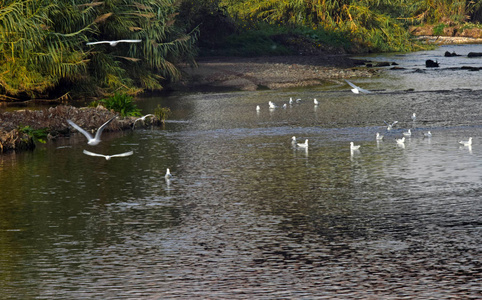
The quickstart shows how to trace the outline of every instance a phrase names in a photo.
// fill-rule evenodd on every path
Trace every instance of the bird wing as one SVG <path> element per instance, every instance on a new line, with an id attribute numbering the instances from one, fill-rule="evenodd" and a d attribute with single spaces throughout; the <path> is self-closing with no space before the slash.
<path id="1" fill-rule="evenodd" d="M 83 129 L 72 121 L 71 120 L 67 120 L 67 121 L 70 125 L 76 129 L 85 136 L 88 140 L 92 140 L 93 138 L 91 134 L 85 130 Z"/>
<path id="2" fill-rule="evenodd" d="M 395 121 L 390 125 L 393 126 L 399 122 L 397 121 Z"/>
<path id="3" fill-rule="evenodd" d="M 371 92 L 365 89 L 361 88 L 357 86 L 351 82 L 345 79 L 346 82 L 352 87 L 363 93 L 371 93 Z"/>
<path id="4" fill-rule="evenodd" d="M 118 154 L 111 155 L 111 157 L 124 157 L 129 156 L 133 154 L 133 151 L 131 151 L 127 152 Z"/>
<path id="5" fill-rule="evenodd" d="M 143 41 L 141 40 L 119 40 L 116 42 L 120 42 L 133 43 L 137 43 Z"/>
<path id="6" fill-rule="evenodd" d="M 93 45 L 106 43 L 110 43 L 110 41 L 99 41 L 95 42 L 89 42 L 85 44 L 87 45 Z"/>
<path id="7" fill-rule="evenodd" d="M 104 157 L 105 159 L 106 155 L 104 155 L 95 153 L 85 150 L 83 150 L 83 153 L 90 156 L 100 157 Z"/>
<path id="8" fill-rule="evenodd" d="M 116 116 L 113 117 L 107 121 L 101 126 L 98 129 L 95 135 L 95 139 L 100 140 L 100 135 L 101 137 L 102 132 L 108 124 L 114 120 L 114 119 L 118 117 Z"/>

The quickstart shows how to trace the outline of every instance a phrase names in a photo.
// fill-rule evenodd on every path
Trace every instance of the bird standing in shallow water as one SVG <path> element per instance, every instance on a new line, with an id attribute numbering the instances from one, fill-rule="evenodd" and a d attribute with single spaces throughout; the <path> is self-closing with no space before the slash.
<path id="1" fill-rule="evenodd" d="M 167 168 L 165 176 L 166 179 L 168 179 L 172 178 L 172 173 L 171 175 L 170 170 L 171 169 Z"/>
<path id="2" fill-rule="evenodd" d="M 464 146 L 471 146 L 472 144 L 472 137 L 470 137 L 468 141 L 459 141 L 459 144 L 462 144 Z"/>
<path id="3" fill-rule="evenodd" d="M 350 142 L 350 150 L 353 151 L 359 150 L 360 146 L 361 145 L 354 145 L 354 143 L 352 142 Z"/>
<path id="4" fill-rule="evenodd" d="M 308 148 L 308 139 L 306 139 L 304 143 L 298 143 L 297 146 L 301 148 Z"/>
<path id="5" fill-rule="evenodd" d="M 381 134 L 377 132 L 376 135 L 376 140 L 378 141 L 382 140 L 384 136 L 380 135 Z"/>

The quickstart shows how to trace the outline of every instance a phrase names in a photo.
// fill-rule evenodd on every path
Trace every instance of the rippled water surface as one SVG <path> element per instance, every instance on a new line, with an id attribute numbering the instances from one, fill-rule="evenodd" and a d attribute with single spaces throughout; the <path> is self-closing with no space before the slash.
<path id="1" fill-rule="evenodd" d="M 416 72 L 410 69 L 389 71 L 377 78 L 352 81 L 378 92 L 366 95 L 354 95 L 342 83 L 301 90 L 242 92 L 207 94 L 179 94 L 157 99 L 144 99 L 139 103 L 148 114 L 160 103 L 172 109 L 173 115 L 164 128 L 139 128 L 132 132 L 104 133 L 102 143 L 94 147 L 87 146 L 82 136 L 55 141 L 30 152 L 0 156 L 0 289 L 5 299 L 332 299 L 414 299 L 482 299 L 481 245 L 482 241 L 482 89 L 479 72 L 463 73 L 455 77 L 447 70 Z M 134 156 L 107 160 L 82 154 L 86 147 L 89 151 L 110 154 L 133 150 Z M 444 61 L 439 49 L 430 53 L 404 55 L 402 60 L 423 61 L 426 55 Z M 268 100 L 282 106 L 290 97 L 304 99 L 302 104 L 269 111 Z M 308 150 L 291 145 L 292 135 L 300 141 L 309 140 Z M 413 134 L 402 146 L 394 141 L 410 128 Z M 393 130 L 387 131 L 383 121 L 400 121 Z M 472 147 L 462 146 L 457 142 L 473 137 Z M 164 178 L 165 168 L 170 168 L 174 177 L 167 182 Z M 362 147 L 351 154 L 350 141 Z M 386 136 L 379 142 L 375 142 L 376 131 Z M 475 45 L 449 51 L 463 52 Z M 316 108 L 313 104 L 313 97 L 321 102 Z M 414 123 L 411 118 L 413 111 L 418 115 Z M 424 139 L 427 130 L 434 135 Z"/>

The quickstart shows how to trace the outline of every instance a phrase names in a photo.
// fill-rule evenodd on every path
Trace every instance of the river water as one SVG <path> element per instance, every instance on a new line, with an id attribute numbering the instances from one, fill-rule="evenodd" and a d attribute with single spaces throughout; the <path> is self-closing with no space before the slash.
<path id="1" fill-rule="evenodd" d="M 38 146 L 34 151 L 0 156 L 0 289 L 2 299 L 418 299 L 482 299 L 482 88 L 481 73 L 452 68 L 461 65 L 482 66 L 482 59 L 443 58 L 445 50 L 464 55 L 471 51 L 482 52 L 482 45 L 443 46 L 434 51 L 377 56 L 370 59 L 396 61 L 403 70 L 388 70 L 378 78 L 351 80 L 374 93 L 354 95 L 344 83 L 295 90 L 182 94 L 139 100 L 144 112 L 149 114 L 159 103 L 170 108 L 174 113 L 163 128 L 144 127 L 128 132 L 103 134 L 103 142 L 97 146 L 87 146 L 83 136 L 77 135 Z M 84 155 L 82 149 L 107 154 L 134 151 L 133 156 L 108 160 Z M 281 105 L 291 97 L 304 99 L 302 104 L 268 110 L 268 100 Z M 426 69 L 423 62 L 428 58 L 440 61 L 440 69 Z M 292 135 L 300 141 L 309 140 L 308 150 L 292 146 Z M 394 142 L 409 128 L 413 133 L 402 146 Z M 393 130 L 387 131 L 384 122 L 398 121 Z M 350 141 L 362 146 L 359 151 L 350 152 Z M 458 143 L 473 136 L 473 145 L 469 147 Z M 173 179 L 164 179 L 166 168 L 170 168 Z M 386 136 L 379 143 L 375 139 L 376 131 Z M 432 131 L 432 138 L 423 137 L 427 131 Z M 315 107 L 312 98 L 317 98 L 321 103 Z"/>

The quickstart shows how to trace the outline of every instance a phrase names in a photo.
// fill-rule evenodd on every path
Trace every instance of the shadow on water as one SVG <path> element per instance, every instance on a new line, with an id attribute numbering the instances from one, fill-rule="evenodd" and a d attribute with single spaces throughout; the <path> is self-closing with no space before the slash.
<path id="1" fill-rule="evenodd" d="M 265 91 L 207 94 L 178 94 L 163 98 L 145 99 L 139 103 L 147 114 L 159 104 L 172 108 L 173 115 L 163 128 L 140 128 L 131 132 L 104 134 L 102 143 L 94 147 L 87 146 L 81 135 L 40 146 L 32 152 L 0 156 L 0 288 L 7 299 L 24 298 L 54 299 L 69 298 L 226 299 L 313 298 L 417 298 L 478 297 L 480 292 L 482 154 L 480 89 L 410 90 L 401 77 L 399 88 L 356 96 L 341 84 L 302 90 Z M 133 156 L 109 160 L 83 155 L 83 149 L 106 154 L 134 151 Z M 370 89 L 394 83 L 393 78 L 404 74 L 390 73 L 372 81 Z M 413 133 L 401 146 L 395 142 L 409 127 Z M 292 135 L 300 142 L 309 139 L 308 150 L 291 144 Z M 303 99 L 303 103 L 281 108 L 291 97 Z M 462 146 L 458 141 L 474 137 L 472 147 Z M 387 131 L 384 122 L 399 121 L 392 131 Z M 362 146 L 359 151 L 350 152 L 350 141 Z M 163 178 L 167 167 L 174 175 L 170 181 Z M 280 107 L 270 111 L 268 101 L 276 102 Z M 376 131 L 385 135 L 382 141 L 375 141 Z M 428 130 L 434 135 L 430 138 L 423 137 Z M 321 101 L 317 107 L 313 103 L 313 97 Z M 413 112 L 418 114 L 415 122 L 410 118 Z"/>

